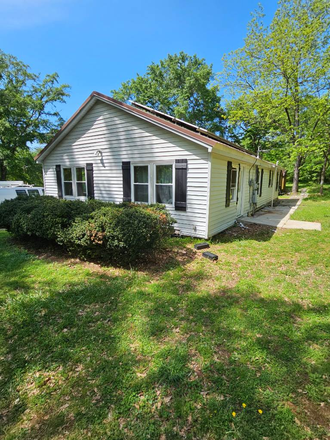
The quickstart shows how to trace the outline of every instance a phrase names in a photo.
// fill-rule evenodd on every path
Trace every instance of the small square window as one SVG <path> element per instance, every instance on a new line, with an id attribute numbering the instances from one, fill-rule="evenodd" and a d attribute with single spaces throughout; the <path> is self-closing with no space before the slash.
<path id="1" fill-rule="evenodd" d="M 87 180 L 85 178 L 85 168 L 76 168 L 76 180 L 79 181 L 83 181 Z"/>
<path id="2" fill-rule="evenodd" d="M 72 181 L 72 172 L 71 168 L 63 168 L 63 173 L 64 181 Z"/>
<path id="3" fill-rule="evenodd" d="M 39 191 L 36 189 L 29 189 L 27 190 L 29 195 L 29 196 L 36 197 L 40 196 Z"/>
<path id="4" fill-rule="evenodd" d="M 67 196 L 73 196 L 73 187 L 72 182 L 64 182 L 64 194 Z"/>
<path id="5" fill-rule="evenodd" d="M 86 187 L 86 183 L 84 182 L 77 182 L 77 196 L 80 197 L 85 197 L 87 194 Z"/>
<path id="6" fill-rule="evenodd" d="M 148 183 L 148 166 L 134 166 L 134 183 L 142 184 L 144 183 Z"/>
<path id="7" fill-rule="evenodd" d="M 17 195 L 18 196 L 22 197 L 27 196 L 27 194 L 26 190 L 22 189 L 18 190 L 15 190 Z"/>

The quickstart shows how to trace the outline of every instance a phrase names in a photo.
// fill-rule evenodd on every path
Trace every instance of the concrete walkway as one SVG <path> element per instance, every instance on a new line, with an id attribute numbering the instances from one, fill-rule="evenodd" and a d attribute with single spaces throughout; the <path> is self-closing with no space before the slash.
<path id="1" fill-rule="evenodd" d="M 290 220 L 290 217 L 299 206 L 302 200 L 307 195 L 303 194 L 300 196 L 295 197 L 293 196 L 288 199 L 281 199 L 278 205 L 272 208 L 270 207 L 266 207 L 256 212 L 253 217 L 241 217 L 239 220 L 243 222 L 272 226 L 278 228 L 291 229 L 295 229 L 316 230 L 321 231 L 321 224 L 316 222 L 308 222 L 304 221 Z"/>

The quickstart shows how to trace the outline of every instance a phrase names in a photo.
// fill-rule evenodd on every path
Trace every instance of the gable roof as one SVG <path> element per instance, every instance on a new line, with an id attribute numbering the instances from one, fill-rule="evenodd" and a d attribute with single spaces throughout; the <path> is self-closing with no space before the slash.
<path id="1" fill-rule="evenodd" d="M 36 161 L 44 159 L 56 145 L 76 124 L 87 112 L 97 99 L 118 108 L 165 129 L 173 132 L 205 147 L 210 151 L 217 144 L 224 144 L 229 147 L 249 155 L 256 159 L 258 157 L 253 153 L 236 144 L 222 138 L 206 130 L 148 107 L 138 103 L 134 102 L 130 105 L 119 101 L 106 95 L 93 91 L 80 107 L 62 127 L 52 139 L 35 157 Z"/>

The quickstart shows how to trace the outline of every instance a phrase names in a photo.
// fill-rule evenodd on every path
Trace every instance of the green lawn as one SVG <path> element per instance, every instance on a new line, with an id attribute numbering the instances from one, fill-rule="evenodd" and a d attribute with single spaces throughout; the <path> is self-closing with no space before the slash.
<path id="1" fill-rule="evenodd" d="M 161 257 L 152 268 L 136 270 L 105 268 L 72 260 L 36 256 L 12 244 L 5 231 L 0 232 L 0 438 L 7 440 L 34 439 L 211 439 L 326 439 L 329 426 L 329 342 L 330 244 L 330 191 L 322 198 L 313 195 L 293 214 L 296 219 L 322 222 L 322 232 L 285 230 L 275 232 L 270 229 L 245 230 L 243 236 L 237 227 L 213 239 L 211 250 L 219 255 L 219 263 L 213 263 L 192 252 L 193 240 L 172 239 L 173 258 Z"/>

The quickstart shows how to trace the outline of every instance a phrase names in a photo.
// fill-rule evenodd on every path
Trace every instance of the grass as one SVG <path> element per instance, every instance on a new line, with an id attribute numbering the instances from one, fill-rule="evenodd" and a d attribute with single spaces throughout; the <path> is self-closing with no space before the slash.
<path id="1" fill-rule="evenodd" d="M 322 221 L 322 231 L 273 230 L 264 228 L 245 230 L 243 236 L 237 227 L 213 239 L 210 250 L 218 254 L 220 260 L 215 264 L 192 252 L 193 240 L 170 240 L 174 257 L 157 267 L 134 270 L 105 268 L 68 259 L 38 257 L 13 244 L 5 231 L 0 231 L 0 436 L 4 440 L 39 439 L 237 439 L 327 439 L 329 424 L 329 336 L 330 248 L 330 190 L 322 198 L 312 194 L 293 215 L 297 220 Z"/>

